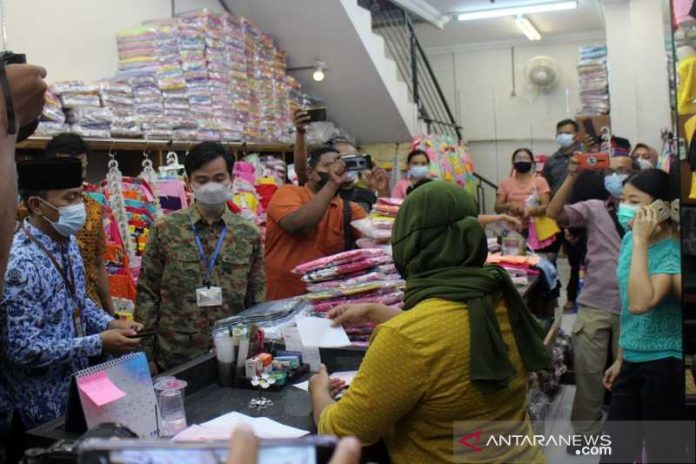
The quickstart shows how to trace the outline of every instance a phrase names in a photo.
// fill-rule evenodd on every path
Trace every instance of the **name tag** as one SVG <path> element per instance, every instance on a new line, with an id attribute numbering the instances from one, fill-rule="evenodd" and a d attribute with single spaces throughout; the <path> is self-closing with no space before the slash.
<path id="1" fill-rule="evenodd" d="M 222 289 L 219 287 L 205 287 L 203 288 L 199 288 L 196 290 L 197 304 L 198 307 L 206 307 L 221 306 L 223 302 L 222 299 Z"/>

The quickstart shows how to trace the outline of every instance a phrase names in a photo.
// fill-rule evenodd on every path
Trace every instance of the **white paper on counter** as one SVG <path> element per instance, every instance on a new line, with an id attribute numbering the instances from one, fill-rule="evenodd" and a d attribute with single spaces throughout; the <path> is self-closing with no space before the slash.
<path id="1" fill-rule="evenodd" d="M 342 326 L 334 327 L 332 325 L 333 321 L 327 318 L 315 317 L 308 317 L 304 318 L 298 318 L 296 321 L 299 333 L 303 346 L 312 347 L 335 348 L 349 346 L 350 342 L 345 330 Z"/>
<path id="2" fill-rule="evenodd" d="M 303 363 L 309 364 L 311 372 L 316 372 L 319 370 L 321 363 L 319 348 L 303 346 L 297 327 L 291 327 L 287 326 L 282 329 L 283 338 L 287 351 L 296 351 L 302 353 Z"/>
<path id="3" fill-rule="evenodd" d="M 282 424 L 266 417 L 252 417 L 236 412 L 231 412 L 200 425 L 193 425 L 176 435 L 172 440 L 176 442 L 195 442 L 221 440 L 225 441 L 229 440 L 235 427 L 241 423 L 246 423 L 252 428 L 256 436 L 263 439 L 298 438 L 309 434 L 309 432 Z"/>
<path id="4" fill-rule="evenodd" d="M 348 387 L 351 384 L 358 371 L 345 371 L 343 372 L 336 372 L 329 375 L 330 378 L 337 378 L 343 380 Z M 309 392 L 309 381 L 305 381 L 292 385 L 295 387 Z"/>

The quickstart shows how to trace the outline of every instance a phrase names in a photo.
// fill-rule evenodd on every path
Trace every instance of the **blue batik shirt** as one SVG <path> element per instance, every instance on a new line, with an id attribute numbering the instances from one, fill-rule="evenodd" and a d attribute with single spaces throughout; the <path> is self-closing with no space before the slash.
<path id="1" fill-rule="evenodd" d="M 88 358 L 102 354 L 101 334 L 113 319 L 87 297 L 84 267 L 77 243 L 72 236 L 66 243 L 58 243 L 26 221 L 24 226 L 54 257 L 65 271 L 69 262 L 72 270 L 78 301 L 84 301 L 82 312 L 82 328 L 85 336 L 77 337 L 73 319 L 74 300 L 61 275 L 43 251 L 29 239 L 24 230 L 20 229 L 15 235 L 5 278 L 4 292 L 0 304 L 0 382 L 5 383 L 5 389 L 24 426 L 30 428 L 64 415 L 71 374 L 88 366 Z"/>

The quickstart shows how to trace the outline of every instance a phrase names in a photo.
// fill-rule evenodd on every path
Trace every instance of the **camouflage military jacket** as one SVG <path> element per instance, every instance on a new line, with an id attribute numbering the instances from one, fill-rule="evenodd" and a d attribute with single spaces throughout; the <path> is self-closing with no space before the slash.
<path id="1" fill-rule="evenodd" d="M 216 320 L 233 315 L 252 305 L 265 299 L 266 287 L 262 245 L 260 232 L 252 223 L 226 209 L 221 219 L 212 224 L 206 223 L 193 205 L 189 208 L 171 214 L 157 221 L 151 232 L 142 263 L 137 289 L 135 319 L 143 323 L 147 330 L 157 330 L 157 337 L 144 339 L 145 350 L 150 360 L 154 360 L 161 369 L 170 369 L 205 353 L 212 347 L 212 329 Z M 192 229 L 192 224 L 196 226 L 207 260 L 212 256 L 223 227 L 228 229 L 211 275 L 211 286 L 222 287 L 223 305 L 214 307 L 197 307 L 196 289 L 203 287 L 207 274 Z"/>

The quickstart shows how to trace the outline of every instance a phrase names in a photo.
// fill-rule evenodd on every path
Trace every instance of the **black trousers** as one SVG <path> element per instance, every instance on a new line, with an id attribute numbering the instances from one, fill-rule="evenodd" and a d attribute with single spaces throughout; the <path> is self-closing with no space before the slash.
<path id="1" fill-rule="evenodd" d="M 650 362 L 636 363 L 624 361 L 619 375 L 613 388 L 609 413 L 604 432 L 611 436 L 612 455 L 603 457 L 600 463 L 632 463 L 639 457 L 644 445 L 648 455 L 648 463 L 658 463 L 683 462 L 685 437 L 680 435 L 680 431 L 672 427 L 660 426 L 659 421 L 677 421 L 683 419 L 684 389 L 684 368 L 683 361 L 675 358 L 668 358 Z"/>
<path id="2" fill-rule="evenodd" d="M 568 242 L 564 238 L 563 245 L 568 258 L 569 264 L 571 269 L 570 276 L 567 286 L 567 300 L 570 302 L 575 302 L 578 295 L 579 287 L 580 269 L 584 262 L 587 251 L 587 237 L 585 229 L 575 230 L 578 240 L 574 245 Z"/>

